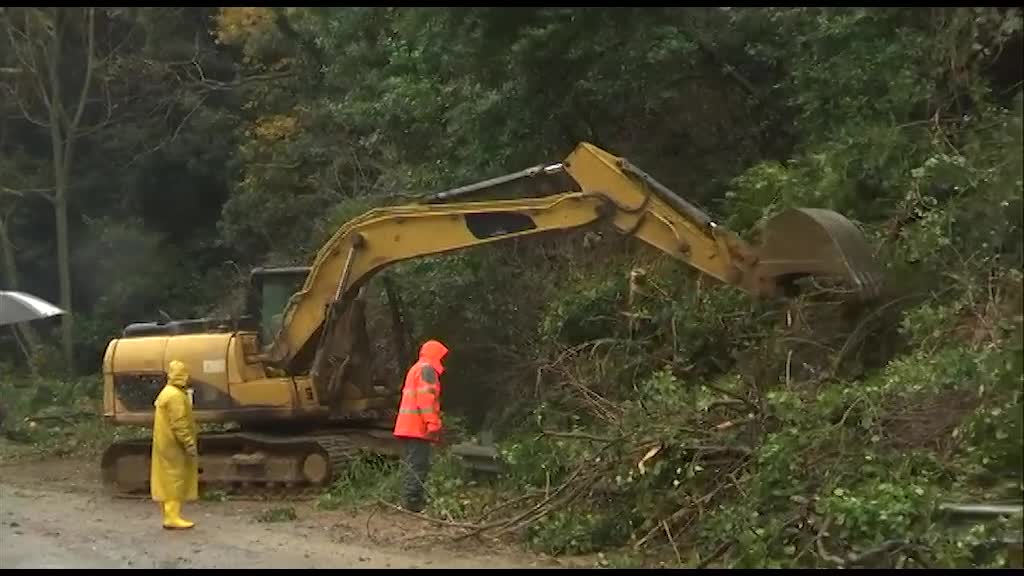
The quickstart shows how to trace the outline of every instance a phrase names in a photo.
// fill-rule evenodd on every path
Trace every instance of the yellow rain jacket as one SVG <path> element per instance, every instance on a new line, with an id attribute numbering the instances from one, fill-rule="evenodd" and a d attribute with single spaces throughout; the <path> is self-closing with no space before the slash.
<path id="1" fill-rule="evenodd" d="M 170 362 L 167 383 L 154 402 L 155 407 L 151 461 L 151 498 L 157 502 L 191 501 L 198 499 L 198 464 L 196 423 L 193 417 L 190 397 L 185 389 L 188 381 L 188 374 L 183 363 L 175 360 Z"/>

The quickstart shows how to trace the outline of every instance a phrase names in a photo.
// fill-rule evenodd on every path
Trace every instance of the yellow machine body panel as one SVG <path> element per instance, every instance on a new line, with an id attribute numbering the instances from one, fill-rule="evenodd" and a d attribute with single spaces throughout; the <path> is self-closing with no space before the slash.
<path id="1" fill-rule="evenodd" d="M 152 424 L 153 400 L 166 381 L 166 367 L 171 360 L 181 360 L 189 368 L 192 400 L 197 421 L 205 422 L 275 420 L 314 415 L 324 411 L 319 408 L 316 396 L 308 378 L 268 377 L 261 363 L 246 361 L 256 350 L 256 334 L 242 332 L 122 338 L 109 342 L 104 361 L 104 415 L 118 424 Z"/>

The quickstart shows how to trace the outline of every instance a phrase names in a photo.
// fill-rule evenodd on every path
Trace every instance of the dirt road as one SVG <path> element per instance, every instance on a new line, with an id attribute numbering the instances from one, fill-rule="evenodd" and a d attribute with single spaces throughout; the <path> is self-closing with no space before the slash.
<path id="1" fill-rule="evenodd" d="M 434 526 L 395 512 L 363 510 L 319 511 L 309 503 L 199 502 L 187 505 L 184 513 L 198 525 L 189 531 L 163 531 L 155 504 L 144 500 L 114 499 L 102 493 L 92 473 L 95 463 L 62 461 L 0 466 L 0 568 L 337 568 L 354 567 L 390 568 L 555 567 L 554 561 L 534 557 L 489 543 L 477 543 L 456 548 Z M 288 522 L 260 523 L 257 518 L 267 507 L 294 506 L 297 518 Z"/>

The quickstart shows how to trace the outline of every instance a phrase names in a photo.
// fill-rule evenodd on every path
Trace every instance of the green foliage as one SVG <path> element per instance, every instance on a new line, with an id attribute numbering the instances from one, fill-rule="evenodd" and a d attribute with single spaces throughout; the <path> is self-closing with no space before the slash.
<path id="1" fill-rule="evenodd" d="M 563 480 L 570 471 L 573 462 L 584 455 L 578 450 L 586 450 L 586 447 L 570 441 L 549 440 L 537 435 L 524 436 L 503 443 L 500 448 L 501 457 L 508 467 L 504 476 L 512 485 L 526 489 L 547 489 Z"/>
<path id="2" fill-rule="evenodd" d="M 874 544 L 899 537 L 913 531 L 913 524 L 931 504 L 926 498 L 927 492 L 924 487 L 909 478 L 902 482 L 868 482 L 851 490 L 838 487 L 819 501 L 822 512 L 833 518 L 836 526 L 836 537 Z M 894 477 L 894 481 L 902 480 Z"/>
<path id="3" fill-rule="evenodd" d="M 349 461 L 332 485 L 319 499 L 317 504 L 320 508 L 331 510 L 369 500 L 383 499 L 391 502 L 398 493 L 400 482 L 400 463 L 371 454 L 357 456 Z"/>
<path id="4" fill-rule="evenodd" d="M 555 512 L 536 524 L 532 525 L 528 531 L 527 537 L 533 548 L 548 554 L 561 555 L 586 554 L 623 544 L 628 536 L 630 526 L 614 513 L 593 511 L 587 508 Z"/>
<path id="5" fill-rule="evenodd" d="M 552 303 L 541 324 L 541 336 L 568 346 L 573 346 L 615 334 L 615 327 L 618 323 L 616 317 L 623 295 L 623 283 L 615 279 L 606 279 L 601 283 L 591 287 L 579 286 L 577 290 Z"/>
<path id="6" fill-rule="evenodd" d="M 936 302 L 928 302 L 924 304 L 906 312 L 901 323 L 901 330 L 909 342 L 923 349 L 933 349 L 943 344 L 948 336 L 955 330 L 959 314 L 964 310 L 966 303 L 962 301 L 957 301 L 944 304 Z"/>
<path id="7" fill-rule="evenodd" d="M 200 494 L 200 499 L 204 501 L 217 502 L 224 502 L 228 500 L 228 495 L 226 492 L 218 490 L 202 490 Z"/>
<path id="8" fill-rule="evenodd" d="M 131 439 L 145 436 L 148 431 L 113 426 L 100 418 L 101 381 L 94 377 L 64 378 L 52 376 L 34 379 L 0 365 L 0 403 L 4 412 L 3 426 L 5 437 L 0 439 L 0 459 L 6 461 L 53 456 L 98 456 L 109 443 L 119 439 Z"/>
<path id="9" fill-rule="evenodd" d="M 266 509 L 256 516 L 256 520 L 261 523 L 270 523 L 289 522 L 297 519 L 297 515 L 294 507 L 274 507 Z"/>
<path id="10" fill-rule="evenodd" d="M 479 512 L 481 502 L 475 500 L 474 495 L 469 492 L 476 483 L 466 477 L 465 471 L 458 459 L 449 452 L 445 451 L 437 451 L 434 455 L 425 491 L 429 500 L 428 505 L 428 512 L 442 518 L 449 519 L 462 519 Z"/>
<path id="11" fill-rule="evenodd" d="M 1005 396 L 983 403 L 964 423 L 955 433 L 964 439 L 963 450 L 966 456 L 966 463 L 970 470 L 980 475 L 1012 478 L 1015 474 L 1019 475 L 1024 466 L 1024 425 L 1022 421 L 1024 410 L 1020 390 L 1016 390 L 1009 397 Z"/>

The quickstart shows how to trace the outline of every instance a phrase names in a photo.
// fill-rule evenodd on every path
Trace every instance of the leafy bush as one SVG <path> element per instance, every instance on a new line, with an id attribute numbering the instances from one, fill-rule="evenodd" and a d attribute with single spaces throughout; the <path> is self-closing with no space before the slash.
<path id="1" fill-rule="evenodd" d="M 34 379 L 16 372 L 8 372 L 0 366 L 0 402 L 5 410 L 3 428 L 6 439 L 0 439 L 0 453 L 4 459 L 34 458 L 52 456 L 96 457 L 112 442 L 122 439 L 145 437 L 149 432 L 144 429 L 114 426 L 102 419 L 100 407 L 102 385 L 97 377 L 63 378 L 50 377 Z"/>

